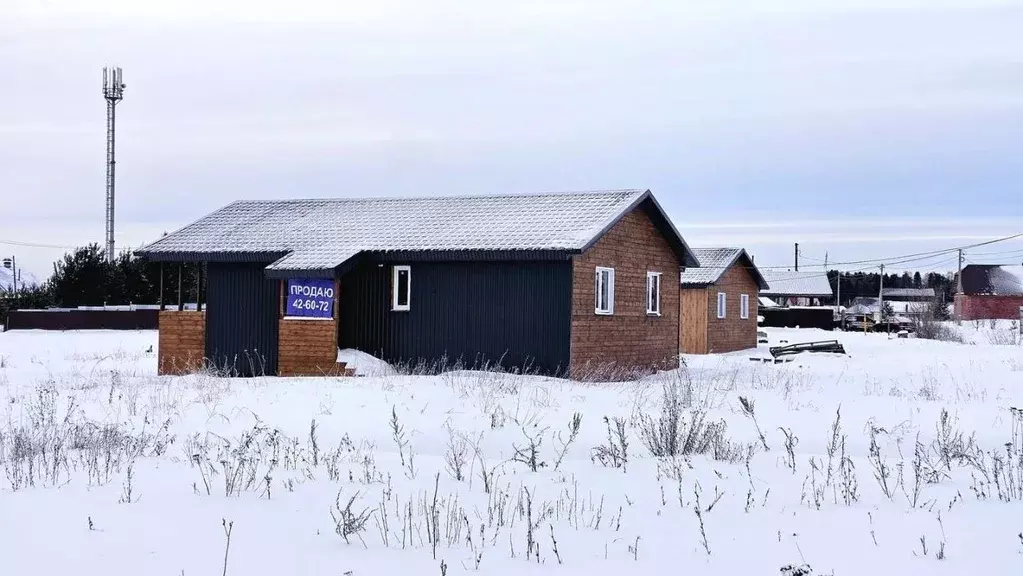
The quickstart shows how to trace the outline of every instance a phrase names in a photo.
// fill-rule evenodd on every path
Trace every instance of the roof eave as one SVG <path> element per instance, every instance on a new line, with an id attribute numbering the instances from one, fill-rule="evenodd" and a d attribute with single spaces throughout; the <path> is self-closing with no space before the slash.
<path id="1" fill-rule="evenodd" d="M 168 250 L 148 251 L 144 249 L 135 252 L 135 254 L 152 262 L 215 262 L 219 263 L 238 262 L 263 263 L 269 264 L 287 255 L 289 251 L 198 251 Z"/>

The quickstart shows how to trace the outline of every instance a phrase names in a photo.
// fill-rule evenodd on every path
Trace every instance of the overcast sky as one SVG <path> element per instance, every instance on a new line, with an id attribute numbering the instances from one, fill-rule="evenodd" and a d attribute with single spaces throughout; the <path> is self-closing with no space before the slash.
<path id="1" fill-rule="evenodd" d="M 158 3 L 123 0 L 5 0 L 0 6 L 0 241 L 61 246 L 103 241 L 104 225 L 104 112 L 99 71 L 108 62 L 124 67 L 125 99 L 118 107 L 117 247 L 142 245 L 235 199 L 526 192 L 632 187 L 652 188 L 691 246 L 746 246 L 762 265 L 786 265 L 792 261 L 792 242 L 800 242 L 806 264 L 876 258 L 968 244 L 1023 231 L 1023 162 L 1023 1 L 945 0 L 742 0 L 430 1 L 190 0 Z M 0 255 L 16 254 L 24 265 L 44 277 L 62 249 L 19 246 L 0 243 Z M 968 251 L 971 261 L 1023 262 L 1023 240 Z M 919 263 L 951 270 L 955 261 L 944 256 Z"/>

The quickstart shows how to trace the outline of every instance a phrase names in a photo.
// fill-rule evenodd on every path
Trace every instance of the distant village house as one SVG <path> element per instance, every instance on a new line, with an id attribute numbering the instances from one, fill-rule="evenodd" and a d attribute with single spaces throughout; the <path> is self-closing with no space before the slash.
<path id="1" fill-rule="evenodd" d="M 681 308 L 680 337 L 682 353 L 693 354 L 722 353 L 757 347 L 758 292 L 768 287 L 766 281 L 745 250 L 737 248 L 705 248 L 693 250 L 701 264 L 699 268 L 687 268 L 681 275 Z"/>
<path id="2" fill-rule="evenodd" d="M 1023 265 L 981 265 L 971 264 L 963 268 L 957 280 L 956 293 L 954 299 L 954 310 L 956 318 L 963 320 L 1011 319 L 1021 319 L 1020 308 L 1023 304 Z"/>

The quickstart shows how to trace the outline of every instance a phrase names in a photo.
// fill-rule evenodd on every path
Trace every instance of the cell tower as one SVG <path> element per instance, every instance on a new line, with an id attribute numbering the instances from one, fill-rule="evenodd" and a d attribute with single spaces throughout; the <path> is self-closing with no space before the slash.
<path id="1" fill-rule="evenodd" d="M 115 256 L 114 229 L 115 207 L 115 112 L 116 106 L 122 99 L 125 85 L 122 81 L 122 71 L 120 67 L 111 68 L 103 67 L 103 92 L 107 105 L 106 170 L 106 251 L 107 261 L 113 263 Z"/>

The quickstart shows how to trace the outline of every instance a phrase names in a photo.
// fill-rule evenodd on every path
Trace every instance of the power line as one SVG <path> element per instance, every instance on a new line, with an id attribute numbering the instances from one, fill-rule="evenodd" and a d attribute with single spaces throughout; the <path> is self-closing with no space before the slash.
<path id="1" fill-rule="evenodd" d="M 886 265 L 908 263 L 955 252 L 1015 239 L 1023 237 L 1023 232 L 998 238 L 983 242 L 937 250 L 886 257 L 842 262 L 832 262 L 828 265 L 834 267 L 843 266 L 870 265 L 875 267 L 881 264 Z M 757 266 L 762 270 L 783 270 L 790 269 L 790 266 Z"/>
<path id="2" fill-rule="evenodd" d="M 73 249 L 77 248 L 76 246 L 60 245 L 39 243 L 19 241 L 9 240 L 4 240 L 0 239 L 0 245 L 8 245 L 21 247 L 38 248 L 63 249 Z"/>
<path id="3" fill-rule="evenodd" d="M 1014 250 L 1007 251 L 985 252 L 976 252 L 970 254 L 973 256 L 991 256 L 1014 255 L 1023 255 L 1023 249 L 1018 249 Z"/>

